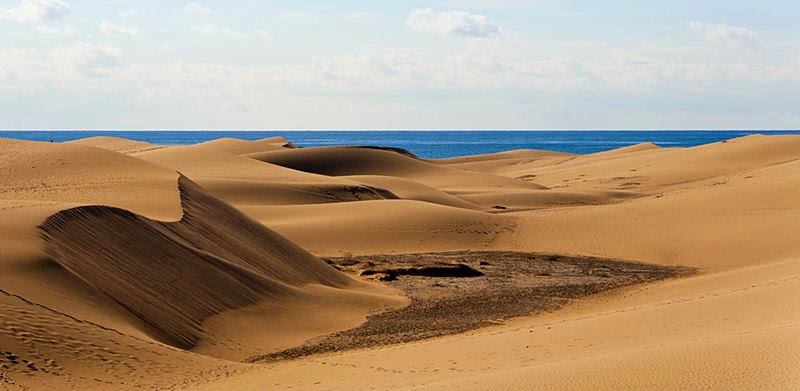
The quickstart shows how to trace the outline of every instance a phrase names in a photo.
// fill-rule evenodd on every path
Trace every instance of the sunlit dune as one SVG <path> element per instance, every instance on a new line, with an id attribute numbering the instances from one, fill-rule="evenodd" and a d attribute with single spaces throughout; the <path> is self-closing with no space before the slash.
<path id="1" fill-rule="evenodd" d="M 251 141 L 228 138 L 186 146 L 163 146 L 113 137 L 95 137 L 62 144 L 0 139 L 0 365 L 0 389 L 190 389 L 195 390 L 360 389 L 797 389 L 800 385 L 800 309 L 797 298 L 800 293 L 800 136 L 758 136 L 687 148 L 664 148 L 648 143 L 587 155 L 525 150 L 443 159 L 423 159 L 403 150 L 379 147 L 297 147 L 283 137 Z"/>

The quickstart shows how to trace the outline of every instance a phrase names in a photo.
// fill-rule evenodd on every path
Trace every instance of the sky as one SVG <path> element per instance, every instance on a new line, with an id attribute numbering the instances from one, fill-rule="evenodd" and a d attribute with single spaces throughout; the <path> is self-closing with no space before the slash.
<path id="1" fill-rule="evenodd" d="M 800 1 L 673 0 L 669 1 L 575 0 L 288 1 L 32 0 L 0 0 L 0 129 L 620 129 L 800 129 Z"/>

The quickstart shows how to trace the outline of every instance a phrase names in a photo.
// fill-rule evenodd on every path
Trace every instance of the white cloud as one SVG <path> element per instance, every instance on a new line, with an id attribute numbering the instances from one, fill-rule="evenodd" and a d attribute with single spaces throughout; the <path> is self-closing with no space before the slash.
<path id="1" fill-rule="evenodd" d="M 259 37 L 265 40 L 270 41 L 273 39 L 273 36 L 268 30 L 264 29 L 257 29 L 256 31 L 255 29 L 255 34 Z"/>
<path id="2" fill-rule="evenodd" d="M 121 67 L 125 63 L 122 57 L 123 51 L 119 48 L 108 45 L 101 45 L 92 43 L 80 42 L 71 46 L 63 46 L 52 49 L 48 56 L 50 62 L 55 69 L 56 74 L 58 78 L 66 82 L 73 82 L 80 83 L 79 80 L 86 78 L 95 78 L 101 76 L 107 76 L 110 69 Z"/>
<path id="3" fill-rule="evenodd" d="M 79 33 L 79 30 L 72 26 L 65 26 L 61 28 L 57 27 L 52 27 L 44 24 L 40 24 L 36 29 L 40 34 L 49 35 L 71 36 Z"/>
<path id="4" fill-rule="evenodd" d="M 224 26 L 220 26 L 209 23 L 204 23 L 202 24 L 191 26 L 191 31 L 198 35 L 215 36 L 225 36 L 237 40 L 251 39 L 251 34 L 237 30 Z"/>
<path id="5" fill-rule="evenodd" d="M 125 19 L 132 18 L 132 17 L 140 15 L 140 11 L 136 10 L 126 10 L 118 12 L 119 16 Z"/>
<path id="6" fill-rule="evenodd" d="M 207 14 L 211 13 L 211 9 L 208 7 L 199 3 L 195 2 L 193 2 L 186 4 L 186 5 L 183 10 L 183 11 L 188 13 L 203 14 Z"/>
<path id="7" fill-rule="evenodd" d="M 0 20 L 9 20 L 24 23 L 34 23 L 58 19 L 70 13 L 71 9 L 68 3 L 62 0 L 21 0 L 18 5 L 6 8 L 0 8 Z"/>
<path id="8" fill-rule="evenodd" d="M 720 23 L 716 24 L 703 22 L 694 21 L 689 23 L 690 29 L 703 35 L 703 39 L 714 43 L 732 47 L 737 47 L 745 43 L 751 42 L 757 39 L 759 34 L 755 31 L 742 27 L 731 26 L 725 23 Z"/>
<path id="9" fill-rule="evenodd" d="M 490 22 L 486 16 L 478 14 L 473 14 L 461 11 L 453 11 L 441 12 L 430 9 L 417 8 L 411 11 L 405 23 L 407 27 L 415 31 L 426 32 L 432 32 L 444 35 L 457 35 L 469 37 L 476 37 L 485 38 L 501 36 L 502 32 L 500 27 Z"/>
<path id="10" fill-rule="evenodd" d="M 103 20 L 98 27 L 99 30 L 103 35 L 115 37 L 130 37 L 137 36 L 141 34 L 141 30 L 135 27 L 129 26 L 123 26 L 117 25 L 105 20 Z"/>
<path id="11" fill-rule="evenodd" d="M 769 117 L 771 110 L 800 84 L 797 62 L 773 65 L 736 63 L 676 62 L 672 56 L 662 58 L 622 53 L 611 59 L 578 59 L 562 57 L 533 59 L 513 53 L 488 55 L 475 47 L 463 53 L 427 56 L 411 51 L 364 55 L 319 57 L 305 64 L 244 66 L 177 62 L 162 64 L 127 62 L 122 51 L 112 46 L 81 43 L 48 51 L 0 49 L 0 93 L 7 89 L 6 97 L 36 91 L 36 108 L 47 107 L 54 93 L 66 94 L 61 97 L 89 103 L 103 98 L 130 111 L 109 115 L 101 110 L 92 120 L 109 121 L 71 126 L 192 127 L 258 127 L 268 109 L 274 127 L 366 128 L 386 126 L 409 127 L 512 127 L 527 126 L 540 115 L 552 123 L 535 123 L 543 127 L 636 127 L 648 121 L 668 120 L 671 126 L 699 126 L 712 123 L 692 124 L 684 115 L 694 115 L 693 119 L 715 116 L 729 121 L 767 119 L 759 125 L 795 123 L 800 113 L 790 105 L 778 105 L 786 117 Z M 84 124 L 85 118 L 15 116 L 0 116 L 26 126 L 58 127 L 57 121 Z M 583 122 L 576 113 L 586 111 L 599 115 L 610 109 L 615 117 L 600 123 L 595 115 Z M 757 102 L 764 90 L 772 91 L 762 103 Z M 585 104 L 587 98 L 597 98 L 600 104 Z M 29 100 L 17 109 L 32 106 Z M 309 109 L 319 115 L 307 117 Z M 139 115 L 145 109 L 150 115 Z"/>

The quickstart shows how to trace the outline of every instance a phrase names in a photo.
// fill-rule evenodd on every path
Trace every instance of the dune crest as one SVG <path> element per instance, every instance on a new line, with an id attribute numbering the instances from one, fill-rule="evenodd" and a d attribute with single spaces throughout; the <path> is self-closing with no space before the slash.
<path id="1" fill-rule="evenodd" d="M 131 154 L 164 148 L 164 146 L 154 144 L 146 142 L 137 141 L 124 138 L 107 136 L 96 136 L 70 141 L 69 143 L 100 148 L 109 150 L 125 154 Z"/>
<path id="2" fill-rule="evenodd" d="M 247 156 L 251 158 L 300 171 L 331 176 L 377 175 L 392 176 L 407 179 L 448 191 L 453 192 L 477 186 L 488 186 L 519 189 L 544 189 L 545 187 L 532 183 L 528 183 L 501 176 L 452 169 L 425 161 L 395 150 L 359 147 L 316 147 L 287 151 L 269 152 Z"/>
<path id="3" fill-rule="evenodd" d="M 202 321 L 210 316 L 229 310 L 255 304 L 266 298 L 276 299 L 293 295 L 300 286 L 311 283 L 341 288 L 352 282 L 349 278 L 272 231 L 205 193 L 202 189 L 182 176 L 178 181 L 185 216 L 177 223 L 154 221 L 121 209 L 98 206 L 79 207 L 60 212 L 47 219 L 40 227 L 42 237 L 52 258 L 83 281 L 102 292 L 143 321 L 150 334 L 171 345 L 185 349 L 192 348 L 203 335 Z"/>
<path id="4" fill-rule="evenodd" d="M 230 153 L 240 155 L 271 151 L 276 151 L 284 149 L 292 149 L 297 147 L 284 137 L 272 137 L 259 140 L 248 140 L 233 138 L 221 138 L 197 144 L 198 146 L 202 146 Z"/>

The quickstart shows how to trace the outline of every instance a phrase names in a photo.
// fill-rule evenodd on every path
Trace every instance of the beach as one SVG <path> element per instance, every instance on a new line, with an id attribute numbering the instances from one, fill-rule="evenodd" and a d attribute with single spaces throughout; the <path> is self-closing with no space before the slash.
<path id="1" fill-rule="evenodd" d="M 441 158 L 420 157 L 408 150 L 387 145 L 298 147 L 288 135 L 255 140 L 221 138 L 188 145 L 165 145 L 104 135 L 57 143 L 0 138 L 0 389 L 171 390 L 360 389 L 787 389 L 800 388 L 800 240 L 800 135 L 751 135 L 689 147 L 666 147 L 649 142 L 586 154 L 528 149 Z"/>

